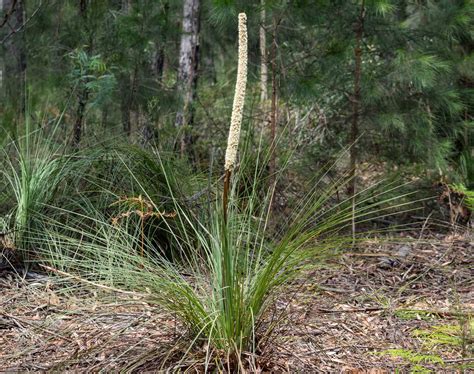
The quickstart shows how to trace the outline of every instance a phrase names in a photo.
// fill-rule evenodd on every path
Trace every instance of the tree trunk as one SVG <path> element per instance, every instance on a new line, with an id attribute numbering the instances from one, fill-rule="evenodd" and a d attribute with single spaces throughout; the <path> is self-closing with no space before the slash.
<path id="1" fill-rule="evenodd" d="M 152 66 L 152 72 L 158 82 L 161 83 L 163 78 L 165 62 L 165 50 L 166 38 L 167 34 L 166 31 L 168 27 L 169 17 L 169 10 L 170 6 L 168 1 L 164 2 L 162 10 L 161 10 L 164 17 L 164 25 L 165 30 L 160 33 L 159 38 L 156 39 L 154 43 L 154 51 L 151 64 Z"/>
<path id="2" fill-rule="evenodd" d="M 275 152 L 277 117 L 277 78 L 276 74 L 277 66 L 277 29 L 278 25 L 275 16 L 273 19 L 273 28 L 271 56 L 272 76 L 272 90 L 271 107 L 270 130 L 270 159 L 269 161 L 270 187 L 273 188 L 276 180 L 276 150 Z M 274 196 L 272 196 L 271 206 L 274 207 Z"/>
<path id="3" fill-rule="evenodd" d="M 139 108 L 138 111 L 138 126 L 140 133 L 138 134 L 139 138 L 139 142 L 140 146 L 144 148 L 148 146 L 153 143 L 154 137 L 154 131 L 153 127 L 150 122 L 149 118 L 142 112 L 141 108 Z"/>
<path id="4" fill-rule="evenodd" d="M 25 13 L 26 7 L 25 0 L 3 0 L 3 11 L 5 24 L 3 26 L 4 32 L 4 36 L 14 33 L 6 40 L 4 48 L 4 53 L 7 57 L 4 61 L 5 66 L 2 71 L 2 77 L 0 78 L 4 83 L 9 98 L 13 98 L 18 105 L 15 105 L 20 117 L 24 117 L 26 108 L 26 97 L 25 93 L 26 87 L 26 76 L 27 60 L 25 42 L 25 32 L 23 28 L 25 17 Z M 10 60 L 8 56 L 14 57 Z"/>
<path id="5" fill-rule="evenodd" d="M 165 59 L 164 50 L 162 42 L 155 42 L 155 50 L 153 54 L 152 69 L 153 73 L 155 76 L 158 82 L 162 82 L 163 74 Z"/>
<path id="6" fill-rule="evenodd" d="M 354 78 L 354 91 L 352 99 L 352 119 L 350 137 L 350 182 L 348 188 L 348 193 L 352 198 L 353 213 L 352 222 L 352 226 L 353 236 L 355 236 L 356 227 L 355 226 L 355 204 L 356 184 L 357 150 L 357 143 L 359 132 L 359 120 L 361 96 L 361 80 L 362 52 L 361 45 L 364 32 L 365 4 L 364 0 L 362 0 L 358 20 L 354 31 L 355 33 L 355 40 L 354 57 L 355 61 Z"/>
<path id="7" fill-rule="evenodd" d="M 80 0 L 79 5 L 79 9 L 80 15 L 83 19 L 84 18 L 86 17 L 87 7 L 87 0 Z"/>
<path id="8" fill-rule="evenodd" d="M 261 101 L 263 105 L 268 98 L 267 81 L 268 83 L 268 72 L 266 50 L 266 32 L 265 30 L 266 14 L 264 6 L 265 6 L 265 0 L 261 0 L 261 10 L 260 17 L 261 15 L 260 24 L 260 36 L 259 40 L 260 46 L 260 79 L 261 97 Z"/>
<path id="9" fill-rule="evenodd" d="M 76 119 L 73 130 L 72 147 L 76 148 L 79 146 L 82 136 L 83 123 L 84 119 L 85 110 L 89 94 L 87 89 L 84 89 L 80 95 L 79 100 L 78 107 L 76 113 Z"/>
<path id="10" fill-rule="evenodd" d="M 121 86 L 122 91 L 121 98 L 121 114 L 122 124 L 123 130 L 127 137 L 129 137 L 131 133 L 131 127 L 130 104 L 130 100 L 131 92 L 130 94 L 131 87 L 130 82 L 130 78 L 128 75 L 122 79 L 125 81 Z"/>
<path id="11" fill-rule="evenodd" d="M 86 107 L 89 96 L 89 91 L 85 86 L 79 94 L 75 121 L 73 129 L 72 141 L 71 143 L 74 148 L 78 148 L 82 137 L 83 124 L 85 112 Z M 87 7 L 88 3 L 87 0 L 79 0 L 79 15 L 82 19 L 84 25 L 87 25 Z M 89 35 L 90 42 L 88 48 L 89 53 L 92 49 L 92 34 Z"/>
<path id="12" fill-rule="evenodd" d="M 127 14 L 128 14 L 132 6 L 132 0 L 122 0 L 121 7 L 123 12 Z"/>
<path id="13" fill-rule="evenodd" d="M 175 125 L 178 129 L 180 133 L 179 140 L 179 147 L 182 155 L 186 150 L 187 146 L 190 142 L 189 132 L 188 127 L 192 126 L 193 122 L 193 104 L 197 81 L 198 56 L 199 52 L 200 0 L 184 0 L 183 9 L 182 32 L 180 46 L 178 77 L 178 94 L 181 102 L 176 115 Z"/>
<path id="14" fill-rule="evenodd" d="M 133 98 L 134 80 L 134 76 L 127 71 L 121 75 L 122 80 L 121 88 L 122 92 L 121 97 L 121 101 L 120 105 L 121 109 L 121 115 L 123 131 L 128 138 L 131 134 L 131 107 Z M 131 4 L 131 0 L 122 0 L 121 7 L 122 12 L 127 15 L 129 14 L 132 6 Z"/>

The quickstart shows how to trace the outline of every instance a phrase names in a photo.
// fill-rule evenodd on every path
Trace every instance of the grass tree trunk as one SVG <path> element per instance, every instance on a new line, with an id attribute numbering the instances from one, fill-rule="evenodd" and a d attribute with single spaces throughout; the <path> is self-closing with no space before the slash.
<path id="1" fill-rule="evenodd" d="M 196 89 L 199 45 L 200 7 L 200 0 L 184 0 L 183 8 L 182 31 L 179 56 L 178 83 L 178 93 L 180 101 L 180 105 L 177 112 L 175 124 L 179 132 L 179 148 L 182 155 L 186 150 L 187 146 L 190 142 L 189 130 L 188 127 L 192 126 L 193 118 L 193 103 Z"/>
<path id="2" fill-rule="evenodd" d="M 358 19 L 354 29 L 355 35 L 355 39 L 354 58 L 355 62 L 354 75 L 354 90 L 352 100 L 352 118 L 350 136 L 350 177 L 351 179 L 348 188 L 348 192 L 352 199 L 353 210 L 352 225 L 353 236 L 355 236 L 356 229 L 355 224 L 355 204 L 356 182 L 357 152 L 358 148 L 356 143 L 359 135 L 359 119 L 360 113 L 361 91 L 362 58 L 362 50 L 361 46 L 364 32 L 365 4 L 365 0 L 362 0 Z"/>

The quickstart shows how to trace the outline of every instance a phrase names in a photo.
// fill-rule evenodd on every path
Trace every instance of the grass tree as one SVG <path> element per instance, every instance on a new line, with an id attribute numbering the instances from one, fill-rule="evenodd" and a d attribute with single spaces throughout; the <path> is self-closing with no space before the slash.
<path id="1" fill-rule="evenodd" d="M 41 250 L 45 261 L 59 270 L 80 278 L 91 284 L 138 292 L 149 301 L 173 313 L 185 329 L 189 347 L 186 354 L 195 346 L 204 347 L 206 371 L 226 365 L 236 370 L 244 369 L 247 364 L 243 363 L 244 352 L 255 352 L 262 346 L 275 324 L 264 324 L 268 319 L 268 312 L 289 282 L 317 261 L 318 257 L 342 248 L 354 239 L 343 230 L 350 226 L 353 215 L 361 222 L 372 214 L 387 214 L 381 207 L 374 208 L 365 204 L 369 198 L 363 198 L 364 191 L 359 192 L 361 205 L 353 211 L 350 198 L 335 205 L 328 203 L 332 195 L 348 181 L 347 174 L 328 186 L 320 188 L 324 175 L 313 183 L 307 195 L 294 209 L 277 233 L 270 226 L 272 188 L 262 192 L 261 180 L 269 155 L 262 152 L 244 151 L 241 157 L 241 166 L 237 167 L 236 161 L 245 95 L 247 54 L 246 15 L 239 14 L 239 53 L 238 76 L 225 165 L 226 176 L 224 189 L 207 209 L 191 209 L 175 195 L 176 178 L 173 168 L 167 168 L 159 152 L 154 155 L 162 167 L 164 180 L 171 202 L 167 212 L 160 209 L 159 203 L 143 184 L 140 193 L 155 217 L 160 219 L 179 256 L 171 259 L 163 255 L 159 247 L 148 237 L 143 235 L 143 227 L 130 215 L 123 215 L 118 224 L 93 204 L 83 203 L 84 212 L 72 212 L 58 207 L 60 214 L 68 216 L 67 220 L 49 219 L 36 237 L 35 247 Z M 241 186 L 247 163 L 255 165 L 250 184 L 242 193 Z M 383 202 L 383 195 L 394 191 L 390 188 L 377 195 Z M 102 190 L 104 198 L 113 192 Z M 141 180 L 129 170 L 135 180 Z"/>

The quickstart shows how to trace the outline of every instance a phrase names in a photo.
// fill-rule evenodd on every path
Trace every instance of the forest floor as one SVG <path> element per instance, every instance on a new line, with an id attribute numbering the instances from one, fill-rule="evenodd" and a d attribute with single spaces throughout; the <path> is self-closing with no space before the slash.
<path id="1" fill-rule="evenodd" d="M 301 280 L 292 284 L 287 293 L 278 301 L 276 309 L 285 311 L 286 320 L 269 340 L 255 360 L 261 372 L 342 373 L 389 373 L 394 371 L 419 373 L 438 372 L 474 372 L 473 331 L 474 296 L 473 259 L 474 238 L 470 235 L 429 234 L 429 240 L 394 245 L 374 244 L 332 259 L 319 269 L 308 274 Z M 163 313 L 134 296 L 87 291 L 68 290 L 60 292 L 55 279 L 40 275 L 25 280 L 10 271 L 0 274 L 0 371 L 9 372 L 41 371 L 108 372 L 156 371 L 170 367 L 191 369 L 190 372 L 203 372 L 198 352 L 194 363 L 191 355 L 179 363 L 177 352 L 183 352 L 182 330 L 171 315 Z"/>

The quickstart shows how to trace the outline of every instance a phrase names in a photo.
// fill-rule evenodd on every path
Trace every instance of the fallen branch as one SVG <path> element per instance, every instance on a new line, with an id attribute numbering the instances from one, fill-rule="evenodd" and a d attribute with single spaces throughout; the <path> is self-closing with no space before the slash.
<path id="1" fill-rule="evenodd" d="M 367 308 L 350 309 L 346 310 L 335 310 L 320 308 L 316 309 L 322 313 L 349 313 L 366 312 L 370 312 L 381 311 L 386 310 L 386 308 L 376 307 L 371 307 Z"/>
<path id="2" fill-rule="evenodd" d="M 412 309 L 406 309 L 400 308 L 402 309 L 396 309 L 395 312 L 404 312 L 417 313 L 430 314 L 437 315 L 443 317 L 470 317 L 474 315 L 474 311 L 460 312 L 444 311 L 434 310 Z M 379 307 L 371 307 L 367 308 L 361 308 L 342 310 L 334 310 L 330 309 L 318 308 L 317 310 L 322 313 L 353 313 L 362 312 L 360 313 L 368 312 L 383 311 L 387 311 L 390 309 Z"/>
<path id="3" fill-rule="evenodd" d="M 400 312 L 419 313 L 430 314 L 437 315 L 443 317 L 470 317 L 474 315 L 474 311 L 459 312 L 449 311 L 432 310 L 414 309 L 397 309 L 396 311 Z"/>

